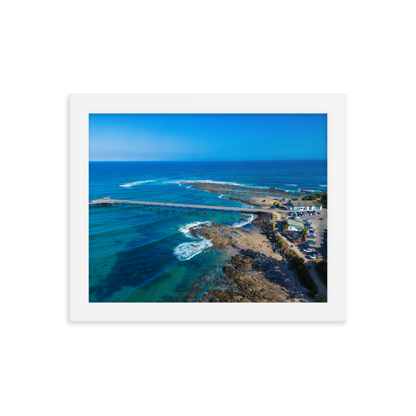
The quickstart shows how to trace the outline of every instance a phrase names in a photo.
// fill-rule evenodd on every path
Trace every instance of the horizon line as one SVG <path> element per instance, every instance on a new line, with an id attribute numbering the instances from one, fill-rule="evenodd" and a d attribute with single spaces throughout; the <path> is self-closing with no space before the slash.
<path id="1" fill-rule="evenodd" d="M 176 163 L 191 162 L 249 162 L 260 162 L 283 161 L 328 161 L 328 159 L 259 159 L 257 160 L 89 160 L 89 162 L 106 163 L 118 163 L 122 162 L 129 163 L 141 162 L 143 163 L 164 162 Z"/>

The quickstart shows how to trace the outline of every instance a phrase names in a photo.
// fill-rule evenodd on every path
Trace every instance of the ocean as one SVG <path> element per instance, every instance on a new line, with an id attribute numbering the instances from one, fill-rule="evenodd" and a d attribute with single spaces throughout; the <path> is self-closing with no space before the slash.
<path id="1" fill-rule="evenodd" d="M 208 240 L 194 238 L 188 233 L 190 226 L 211 221 L 236 227 L 250 228 L 253 216 L 216 212 L 193 211 L 121 206 L 117 207 L 97 207 L 89 209 L 89 302 L 178 302 L 195 301 L 209 289 L 218 286 L 223 278 L 221 265 L 229 256 L 227 251 L 215 251 Z M 109 196 L 113 199 L 146 200 L 150 201 L 231 206 L 242 207 L 243 203 L 226 200 L 223 196 L 192 188 L 180 181 L 201 181 L 225 183 L 263 188 L 274 187 L 295 194 L 301 190 L 326 192 L 327 188 L 327 161 L 246 161 L 242 162 L 89 162 L 89 200 Z"/>

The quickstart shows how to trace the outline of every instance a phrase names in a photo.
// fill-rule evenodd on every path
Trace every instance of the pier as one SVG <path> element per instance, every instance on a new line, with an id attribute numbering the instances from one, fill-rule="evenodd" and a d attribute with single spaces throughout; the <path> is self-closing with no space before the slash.
<path id="1" fill-rule="evenodd" d="M 224 214 L 224 211 L 232 212 L 251 213 L 261 212 L 268 213 L 278 212 L 278 209 L 272 209 L 241 207 L 216 206 L 206 205 L 201 205 L 177 203 L 162 202 L 140 201 L 121 200 L 106 198 L 100 199 L 89 201 L 89 207 L 110 206 L 139 206 L 146 207 L 146 206 L 173 210 L 177 207 L 181 212 L 184 207 L 189 211 L 192 209 L 199 210 L 218 212 L 220 211 Z"/>

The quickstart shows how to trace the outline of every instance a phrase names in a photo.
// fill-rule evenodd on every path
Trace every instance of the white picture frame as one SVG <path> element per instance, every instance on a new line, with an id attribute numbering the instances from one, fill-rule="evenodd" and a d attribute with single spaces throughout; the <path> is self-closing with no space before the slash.
<path id="1" fill-rule="evenodd" d="M 74 94 L 69 96 L 69 284 L 69 322 L 346 322 L 347 318 L 347 98 L 345 94 Z M 324 303 L 130 303 L 90 303 L 88 293 L 89 271 L 88 231 L 89 149 L 89 113 L 323 113 L 327 113 L 328 154 L 328 301 Z"/>

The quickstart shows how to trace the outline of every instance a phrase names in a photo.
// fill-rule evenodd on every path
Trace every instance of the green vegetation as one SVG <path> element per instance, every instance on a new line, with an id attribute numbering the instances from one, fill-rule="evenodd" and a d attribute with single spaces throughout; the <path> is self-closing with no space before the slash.
<path id="1" fill-rule="evenodd" d="M 304 236 L 306 236 L 308 234 L 308 230 L 305 228 L 303 228 L 302 231 L 301 231 Z"/>
<path id="2" fill-rule="evenodd" d="M 318 290 L 317 286 L 313 279 L 311 278 L 302 258 L 299 257 L 294 250 L 290 249 L 287 242 L 280 237 L 279 234 L 275 233 L 276 244 L 277 243 L 284 254 L 289 258 L 295 269 L 297 275 L 302 286 L 309 289 L 308 296 L 312 298 L 316 298 Z"/>
<path id="3" fill-rule="evenodd" d="M 303 197 L 302 200 L 315 200 L 324 198 L 326 201 L 327 195 L 327 193 L 313 193 L 315 194 L 310 194 Z"/>
<path id="4" fill-rule="evenodd" d="M 278 235 L 276 233 L 276 242 L 284 252 L 288 247 L 288 243 L 284 240 Z"/>
<path id="5" fill-rule="evenodd" d="M 308 289 L 309 289 L 308 296 L 312 298 L 316 298 L 318 289 L 316 284 L 310 276 L 306 268 L 304 263 L 304 259 L 301 258 L 295 254 L 292 258 L 291 261 L 295 268 L 295 270 L 299 278 L 301 285 Z"/>
<path id="6" fill-rule="evenodd" d="M 317 263 L 316 268 L 319 275 L 324 285 L 327 287 L 327 260 L 325 259 Z"/>
<path id="7" fill-rule="evenodd" d="M 310 194 L 303 197 L 302 200 L 318 200 L 322 203 L 325 208 L 327 208 L 327 193 L 313 193 L 315 194 Z"/>
<path id="8" fill-rule="evenodd" d="M 317 302 L 327 302 L 327 297 L 325 295 L 321 295 L 317 298 Z"/>

